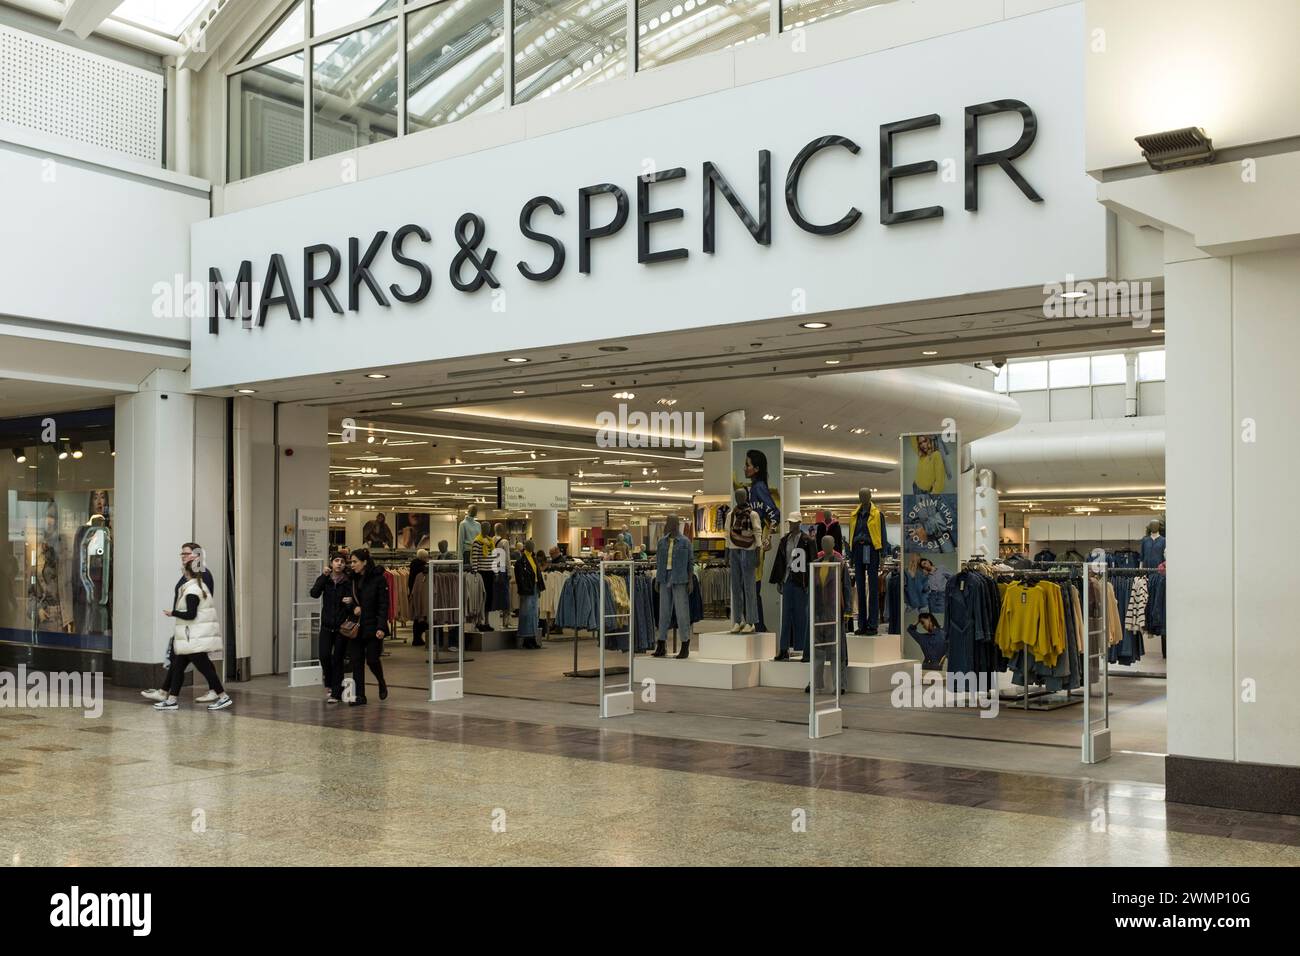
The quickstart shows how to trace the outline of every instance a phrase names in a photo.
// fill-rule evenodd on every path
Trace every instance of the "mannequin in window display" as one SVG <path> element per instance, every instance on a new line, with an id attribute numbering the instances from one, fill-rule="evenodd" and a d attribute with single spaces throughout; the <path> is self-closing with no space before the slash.
<path id="1" fill-rule="evenodd" d="M 510 583 L 511 548 L 505 524 L 498 522 L 494 527 L 493 545 L 494 563 L 497 572 L 493 583 L 495 590 L 491 607 L 498 609 L 501 615 L 501 630 L 508 629 L 511 609 Z"/>
<path id="2" fill-rule="evenodd" d="M 730 574 L 730 595 L 733 624 L 729 633 L 754 633 L 758 621 L 756 578 L 758 559 L 762 542 L 762 520 L 757 511 L 751 507 L 747 490 L 740 487 L 734 494 L 735 505 L 728 514 L 726 542 Z"/>
<path id="3" fill-rule="evenodd" d="M 664 534 L 656 546 L 656 582 L 659 587 L 659 618 L 656 642 L 652 657 L 666 657 L 666 644 L 668 628 L 675 623 L 681 640 L 677 659 L 687 659 L 692 634 L 689 600 L 692 583 L 692 544 L 680 531 L 680 517 L 670 514 L 666 519 Z"/>
<path id="4" fill-rule="evenodd" d="M 881 558 L 889 549 L 885 524 L 879 508 L 873 504 L 871 489 L 863 487 L 859 489 L 859 504 L 850 515 L 851 562 L 854 575 L 858 606 L 858 626 L 854 634 L 872 636 L 878 634 L 879 616 L 879 596 L 878 581 Z"/>
<path id="5" fill-rule="evenodd" d="M 1147 534 L 1140 543 L 1141 567 L 1155 569 L 1165 562 L 1166 538 L 1161 532 L 1160 521 L 1152 519 L 1147 526 Z"/>
<path id="6" fill-rule="evenodd" d="M 73 545 L 73 554 L 75 578 L 73 588 L 73 608 L 77 632 L 84 634 L 98 634 L 107 632 L 111 616 L 111 590 L 109 579 L 111 564 L 110 491 L 100 489 L 89 492 L 86 523 L 77 529 Z M 86 540 L 93 535 L 95 540 L 90 543 Z"/>
<path id="7" fill-rule="evenodd" d="M 57 553 L 51 545 L 44 543 L 40 545 L 37 569 L 30 596 L 32 603 L 31 611 L 34 629 L 46 631 L 62 631 L 64 627 L 64 617 L 58 589 L 58 568 Z"/>
<path id="8" fill-rule="evenodd" d="M 473 543 L 481 532 L 481 526 L 477 518 L 477 505 L 469 505 L 467 513 L 458 526 L 458 534 L 457 553 L 464 564 L 472 566 L 471 551 Z"/>

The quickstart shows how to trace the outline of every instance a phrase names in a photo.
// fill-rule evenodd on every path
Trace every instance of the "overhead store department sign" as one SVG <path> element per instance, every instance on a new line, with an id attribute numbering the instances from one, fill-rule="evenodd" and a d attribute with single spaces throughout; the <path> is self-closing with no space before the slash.
<path id="1" fill-rule="evenodd" d="M 192 323 L 194 385 L 201 387 L 382 366 L 692 328 L 704 322 L 740 322 L 1028 286 L 1063 275 L 1105 275 L 1105 214 L 1080 163 L 1083 141 L 1082 11 L 1072 6 L 742 86 L 219 217 L 193 228 L 192 279 L 206 283 L 205 303 Z M 959 90 L 943 77 L 963 76 Z"/>
<path id="2" fill-rule="evenodd" d="M 505 510 L 514 511 L 536 509 L 549 509 L 567 511 L 569 507 L 569 484 L 567 479 L 516 478 L 498 477 L 498 495 L 497 508 Z"/>

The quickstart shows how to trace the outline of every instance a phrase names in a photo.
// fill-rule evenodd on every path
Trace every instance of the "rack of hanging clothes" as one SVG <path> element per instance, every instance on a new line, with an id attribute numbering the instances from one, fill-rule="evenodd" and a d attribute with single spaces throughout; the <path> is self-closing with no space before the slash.
<path id="1" fill-rule="evenodd" d="M 598 635 L 600 631 L 599 610 L 601 589 L 603 589 L 606 607 L 618 608 L 611 577 L 603 574 L 598 565 L 575 567 L 564 580 L 557 601 L 554 622 L 556 628 L 571 628 L 573 632 L 573 669 L 563 674 L 570 677 L 599 678 L 600 670 L 595 668 L 579 669 L 579 651 L 580 631 L 586 630 Z M 625 673 L 627 669 L 607 668 L 606 674 Z M 623 613 L 627 614 L 625 601 Z M 626 585 L 622 590 L 626 596 Z"/>
<path id="2" fill-rule="evenodd" d="M 959 572 L 948 578 L 943 593 L 943 629 L 940 635 L 927 635 L 919 630 L 912 635 L 930 659 L 937 659 L 938 647 L 925 648 L 924 637 L 947 643 L 942 649 L 946 655 L 945 682 L 950 691 L 985 688 L 987 692 L 997 688 L 997 676 L 1006 669 L 1007 663 L 996 636 L 1001 613 L 1002 595 L 998 585 L 998 570 L 986 561 L 976 559 L 964 562 Z"/>
<path id="3" fill-rule="evenodd" d="M 1083 688 L 1086 621 L 1083 612 L 1084 564 L 1059 565 L 1047 568 L 1022 568 L 998 573 L 997 580 L 1001 602 L 994 639 L 1014 682 L 1022 687 L 1022 693 L 1000 698 L 1007 703 L 1022 704 L 1024 710 L 1048 711 L 1083 703 L 1083 696 L 1071 692 Z"/>
<path id="4" fill-rule="evenodd" d="M 1128 567 L 1108 567 L 1107 578 L 1114 588 L 1121 639 L 1112 642 L 1108 659 L 1111 664 L 1130 665 L 1140 662 L 1144 654 L 1144 633 L 1148 632 L 1160 635 L 1162 656 L 1166 656 L 1165 629 L 1165 576 L 1163 571 L 1157 569 Z"/>
<path id="5" fill-rule="evenodd" d="M 695 573 L 699 583 L 700 594 L 704 609 L 704 616 L 712 618 L 726 618 L 729 612 L 730 598 L 730 569 L 727 560 L 713 559 L 697 564 Z"/>

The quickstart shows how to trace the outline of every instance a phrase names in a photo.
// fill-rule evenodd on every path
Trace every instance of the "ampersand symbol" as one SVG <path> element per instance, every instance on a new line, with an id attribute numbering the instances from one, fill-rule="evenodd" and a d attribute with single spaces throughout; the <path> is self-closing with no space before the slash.
<path id="1" fill-rule="evenodd" d="M 487 247 L 485 256 L 481 260 L 475 252 L 484 239 L 485 227 L 483 219 L 475 213 L 465 213 L 457 221 L 454 232 L 460 248 L 453 258 L 450 269 L 450 279 L 455 288 L 463 292 L 474 292 L 481 288 L 485 281 L 493 289 L 500 288 L 500 283 L 490 270 L 497 254 L 496 250 Z M 460 277 L 462 268 L 467 260 L 473 265 L 476 275 L 468 282 L 462 281 Z M 467 227 L 472 227 L 472 231 L 467 235 Z"/>

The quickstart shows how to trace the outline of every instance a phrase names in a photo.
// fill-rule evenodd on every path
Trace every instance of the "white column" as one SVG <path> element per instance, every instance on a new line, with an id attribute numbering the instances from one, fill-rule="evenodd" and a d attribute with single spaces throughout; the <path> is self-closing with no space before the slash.
<path id="1" fill-rule="evenodd" d="M 115 399 L 115 470 L 113 620 L 114 682 L 130 685 L 157 685 L 173 623 L 160 612 L 172 606 L 174 586 L 180 575 L 179 546 L 194 539 L 194 463 L 195 433 L 194 398 L 186 393 L 186 375 L 162 369 L 151 374 L 137 392 Z"/>
<path id="2" fill-rule="evenodd" d="M 543 552 L 547 551 L 558 544 L 558 534 L 557 511 L 553 509 L 533 509 L 531 513 L 532 527 L 532 538 L 537 549 Z"/>
<path id="3" fill-rule="evenodd" d="M 275 553 L 277 612 L 276 673 L 286 673 L 291 666 L 294 568 L 292 561 L 294 549 L 280 546 L 282 540 L 296 541 L 295 533 L 285 534 L 285 528 L 296 528 L 298 509 L 327 510 L 329 481 L 328 410 L 324 408 L 280 404 L 276 407 L 276 436 L 275 459 L 277 516 L 275 522 Z"/>
<path id="4" fill-rule="evenodd" d="M 235 640 L 238 673 L 245 678 L 272 673 L 273 665 L 275 552 L 276 548 L 274 497 L 274 404 L 243 397 L 235 399 L 232 442 L 234 486 L 236 611 Z"/>
<path id="5" fill-rule="evenodd" d="M 1137 360 L 1137 352 L 1131 350 L 1125 353 L 1126 369 L 1125 396 L 1125 417 L 1134 417 L 1139 414 L 1138 399 Z"/>
<path id="6" fill-rule="evenodd" d="M 793 476 L 784 478 L 782 484 L 782 503 L 786 514 L 801 510 L 800 500 L 801 496 L 801 476 Z M 780 533 L 784 535 L 786 528 L 785 514 L 783 514 L 780 520 Z"/>
<path id="7" fill-rule="evenodd" d="M 174 171 L 186 175 L 190 174 L 191 166 L 190 151 L 191 129 L 191 71 L 185 67 L 177 67 L 174 72 L 175 81 L 174 92 L 174 155 L 171 167 Z"/>

